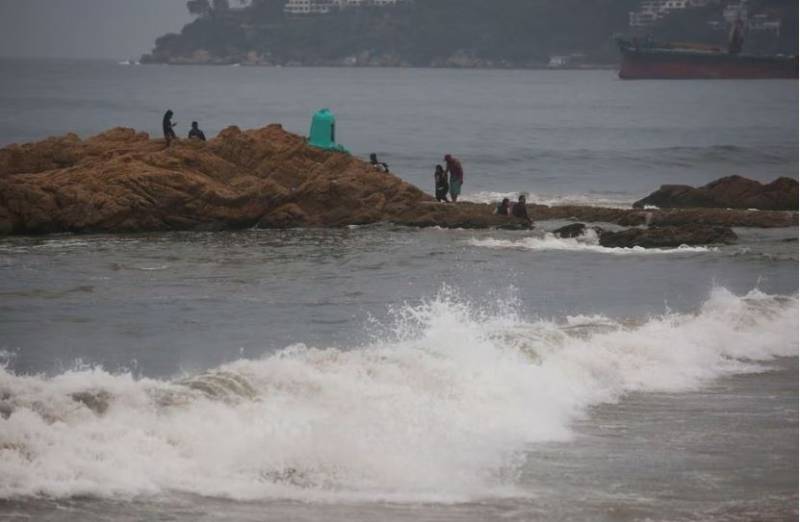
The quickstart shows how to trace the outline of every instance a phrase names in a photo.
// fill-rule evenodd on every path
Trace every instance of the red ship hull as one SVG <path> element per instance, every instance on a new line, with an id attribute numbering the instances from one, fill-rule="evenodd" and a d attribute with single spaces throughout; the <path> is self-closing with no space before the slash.
<path id="1" fill-rule="evenodd" d="M 619 77 L 623 79 L 798 79 L 798 58 L 793 56 L 763 56 L 726 54 L 721 52 L 652 48 L 621 47 L 622 61 Z"/>

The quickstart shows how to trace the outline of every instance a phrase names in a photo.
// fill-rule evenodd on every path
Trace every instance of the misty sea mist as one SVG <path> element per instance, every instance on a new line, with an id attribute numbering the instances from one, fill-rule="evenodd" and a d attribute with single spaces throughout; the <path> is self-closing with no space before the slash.
<path id="1" fill-rule="evenodd" d="M 415 229 L 382 225 L 349 228 L 8 237 L 0 238 L 0 520 L 654 520 L 788 520 L 798 517 L 798 228 L 738 229 L 735 245 L 652 249 L 604 248 L 593 233 L 569 240 L 551 234 L 569 221 L 548 221 L 529 231 Z M 464 200 L 489 202 L 527 192 L 530 202 L 626 207 L 665 183 L 700 185 L 734 173 L 764 182 L 798 173 L 797 81 L 619 81 L 613 71 L 560 71 L 141 66 L 89 61 L 1 60 L 0 65 L 0 147 L 75 131 L 83 138 L 120 125 L 158 135 L 163 111 L 173 109 L 181 137 L 196 119 L 210 139 L 229 124 L 250 129 L 278 121 L 289 131 L 306 134 L 312 112 L 327 106 L 338 116 L 338 140 L 360 158 L 374 151 L 402 178 L 432 193 L 434 167 L 449 152 L 465 164 Z"/>

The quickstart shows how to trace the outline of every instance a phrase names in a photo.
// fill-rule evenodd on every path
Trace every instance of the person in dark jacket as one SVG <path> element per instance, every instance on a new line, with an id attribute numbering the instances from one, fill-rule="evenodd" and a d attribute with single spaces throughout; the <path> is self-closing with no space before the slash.
<path id="1" fill-rule="evenodd" d="M 448 202 L 447 195 L 449 188 L 446 172 L 441 165 L 436 165 L 434 177 L 435 181 L 435 196 L 437 201 L 442 202 Z"/>
<path id="2" fill-rule="evenodd" d="M 526 197 L 524 195 L 520 195 L 517 203 L 514 204 L 511 210 L 511 215 L 516 218 L 525 220 L 529 223 L 532 223 L 527 211 Z"/>
<path id="3" fill-rule="evenodd" d="M 171 121 L 173 114 L 172 110 L 167 110 L 163 118 L 162 125 L 164 137 L 168 147 L 170 145 L 172 140 L 177 139 L 174 128 L 177 125 Z"/>
<path id="4" fill-rule="evenodd" d="M 189 139 L 195 139 L 203 141 L 206 141 L 206 138 L 202 130 L 200 130 L 197 121 L 192 121 L 191 128 L 188 135 Z"/>

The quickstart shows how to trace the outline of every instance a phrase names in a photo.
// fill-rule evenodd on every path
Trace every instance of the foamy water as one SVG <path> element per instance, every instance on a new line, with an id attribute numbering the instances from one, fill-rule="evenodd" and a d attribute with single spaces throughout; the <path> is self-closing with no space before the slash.
<path id="1" fill-rule="evenodd" d="M 356 348 L 318 348 L 296 345 L 259 360 L 240 360 L 205 373 L 166 380 L 139 379 L 94 368 L 77 368 L 51 378 L 0 373 L 0 498 L 93 496 L 110 497 L 185 492 L 217 497 L 252 499 L 451 501 L 523 494 L 514 487 L 527 445 L 571 438 L 571 423 L 596 404 L 612 403 L 631 391 L 689 391 L 727 374 L 762 371 L 760 363 L 778 356 L 797 356 L 798 298 L 771 296 L 755 291 L 739 297 L 720 287 L 692 314 L 667 314 L 631 325 L 600 316 L 543 320 L 523 318 L 512 306 L 499 303 L 491 310 L 475 306 L 445 290 L 434 300 L 395 309 L 393 321 L 376 329 L 375 342 Z"/>
<path id="2" fill-rule="evenodd" d="M 628 248 L 616 247 L 604 247 L 600 245 L 599 238 L 596 232 L 588 228 L 584 234 L 575 238 L 560 238 L 551 233 L 547 233 L 542 236 L 532 236 L 514 240 L 488 238 L 484 239 L 473 238 L 468 241 L 469 246 L 497 249 L 515 249 L 535 251 L 561 251 L 590 252 L 614 255 L 653 255 L 703 253 L 715 251 L 715 247 L 692 246 L 682 245 L 676 248 L 654 248 L 632 247 Z"/>
<path id="3" fill-rule="evenodd" d="M 636 199 L 628 195 L 579 194 L 571 194 L 563 195 L 526 192 L 506 192 L 481 191 L 462 195 L 459 199 L 465 201 L 479 203 L 498 203 L 505 198 L 516 201 L 520 194 L 525 194 L 529 203 L 549 206 L 572 205 L 588 206 L 609 208 L 630 209 Z"/>

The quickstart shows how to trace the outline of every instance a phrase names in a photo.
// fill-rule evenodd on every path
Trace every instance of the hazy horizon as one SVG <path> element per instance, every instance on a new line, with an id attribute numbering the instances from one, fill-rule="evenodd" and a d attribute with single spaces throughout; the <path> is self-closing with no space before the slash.
<path id="1" fill-rule="evenodd" d="M 187 11 L 185 0 L 0 0 L 0 56 L 22 58 L 50 58 L 125 59 L 136 58 L 151 50 L 157 37 L 169 32 L 178 32 L 191 18 Z"/>

